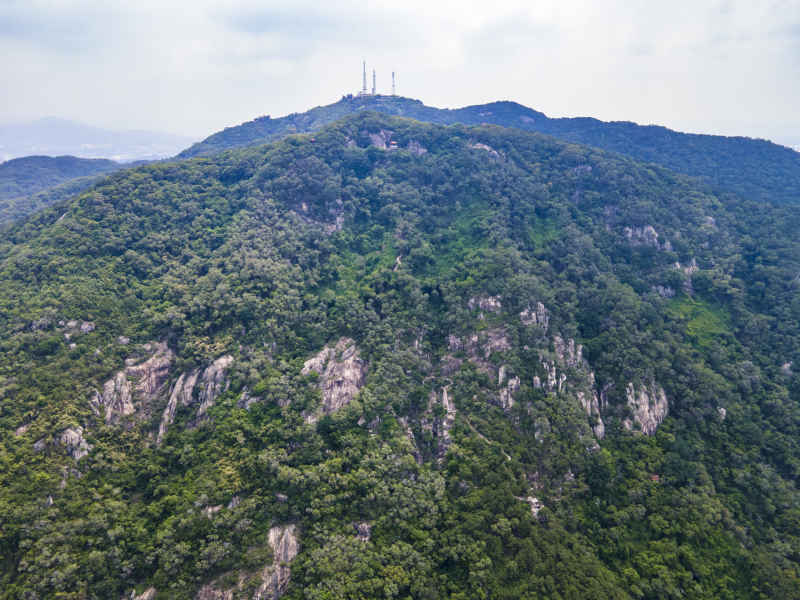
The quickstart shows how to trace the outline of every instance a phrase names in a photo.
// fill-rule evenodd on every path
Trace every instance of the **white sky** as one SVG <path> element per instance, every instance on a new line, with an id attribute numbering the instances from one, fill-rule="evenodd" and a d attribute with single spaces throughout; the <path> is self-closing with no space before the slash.
<path id="1" fill-rule="evenodd" d="M 152 129 L 199 137 L 263 114 L 277 116 L 328 103 L 360 88 L 362 58 L 378 71 L 378 91 L 389 93 L 391 70 L 397 71 L 399 93 L 438 107 L 455 107 L 504 99 L 517 101 L 552 116 L 582 116 L 660 124 L 679 130 L 762 137 L 800 146 L 800 116 L 796 108 L 800 83 L 800 0 L 717 1 L 691 0 L 557 0 L 474 2 L 467 0 L 320 1 L 296 0 L 188 0 L 0 0 L 0 123 L 55 115 L 113 129 Z"/>

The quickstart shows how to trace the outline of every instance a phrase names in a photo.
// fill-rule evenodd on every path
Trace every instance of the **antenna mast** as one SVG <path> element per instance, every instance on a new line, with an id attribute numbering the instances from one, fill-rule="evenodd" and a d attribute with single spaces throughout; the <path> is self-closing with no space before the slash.
<path id="1" fill-rule="evenodd" d="M 366 61 L 363 61 L 363 78 L 362 95 L 366 95 L 367 93 L 367 82 L 366 65 Z"/>
<path id="2" fill-rule="evenodd" d="M 373 69 L 372 74 L 372 96 L 376 95 L 376 74 L 375 69 Z"/>
<path id="3" fill-rule="evenodd" d="M 395 76 L 395 72 L 393 70 L 392 72 L 392 96 L 396 96 Z"/>

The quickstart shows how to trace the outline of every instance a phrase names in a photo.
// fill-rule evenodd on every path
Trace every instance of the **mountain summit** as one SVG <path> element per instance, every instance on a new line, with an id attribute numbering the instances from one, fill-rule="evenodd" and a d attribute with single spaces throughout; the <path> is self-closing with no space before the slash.
<path id="1" fill-rule="evenodd" d="M 505 101 L 454 109 L 440 109 L 424 105 L 421 101 L 397 96 L 348 96 L 335 103 L 279 118 L 262 117 L 216 133 L 180 153 L 180 158 L 211 154 L 228 149 L 265 143 L 293 133 L 312 132 L 344 116 L 367 110 L 433 123 L 449 125 L 459 123 L 469 125 L 492 124 L 548 134 L 565 141 L 588 145 L 626 155 L 638 161 L 655 163 L 678 172 L 698 177 L 716 190 L 731 191 L 748 198 L 768 202 L 797 203 L 800 199 L 800 152 L 767 141 L 748 138 L 681 133 L 656 125 L 643 126 L 630 122 L 605 122 L 591 118 L 550 118 L 542 113 L 513 102 Z"/>

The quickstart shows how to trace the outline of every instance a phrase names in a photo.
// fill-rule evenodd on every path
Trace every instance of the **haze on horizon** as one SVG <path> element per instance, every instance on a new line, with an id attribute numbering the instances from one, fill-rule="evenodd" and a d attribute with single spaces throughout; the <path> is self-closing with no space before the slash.
<path id="1" fill-rule="evenodd" d="M 767 138 L 786 145 L 800 146 L 800 121 L 794 105 L 800 91 L 800 1 L 778 0 L 756 3 L 735 0 L 700 3 L 678 0 L 667 5 L 619 0 L 600 3 L 585 0 L 485 3 L 461 0 L 391 2 L 246 0 L 175 2 L 103 0 L 0 0 L 0 46 L 4 92 L 0 97 L 0 124 L 56 116 L 114 130 L 157 130 L 198 138 L 266 113 L 277 116 L 329 103 L 361 87 L 361 59 L 377 70 L 379 93 L 389 93 L 391 71 L 397 71 L 398 93 L 438 107 L 456 107 L 498 100 L 512 100 L 553 116 L 581 116 L 659 124 L 682 131 Z"/>

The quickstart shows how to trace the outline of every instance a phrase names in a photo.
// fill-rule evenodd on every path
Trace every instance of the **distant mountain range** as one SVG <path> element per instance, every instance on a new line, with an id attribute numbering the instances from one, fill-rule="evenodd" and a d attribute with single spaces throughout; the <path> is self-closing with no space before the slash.
<path id="1" fill-rule="evenodd" d="M 407 117 L 421 121 L 448 125 L 459 123 L 468 125 L 491 124 L 544 133 L 566 141 L 588 145 L 629 156 L 639 161 L 655 163 L 675 171 L 701 178 L 717 190 L 733 191 L 754 200 L 782 202 L 794 202 L 800 199 L 800 152 L 762 139 L 681 133 L 661 126 L 643 125 L 625 121 L 605 122 L 592 118 L 549 118 L 545 114 L 514 102 L 504 101 L 455 109 L 438 109 L 409 98 L 377 95 L 362 97 L 347 95 L 336 103 L 274 119 L 265 116 L 216 133 L 180 153 L 177 157 L 184 158 L 212 154 L 223 150 L 266 143 L 292 133 L 312 132 L 347 115 L 363 110 L 371 110 L 386 114 Z"/>
<path id="2" fill-rule="evenodd" d="M 0 125 L 0 162 L 23 156 L 40 155 L 54 156 L 69 155 L 85 158 L 104 158 L 124 162 L 138 160 L 151 160 L 172 156 L 191 142 L 191 138 L 172 134 L 147 131 L 111 131 L 59 118 L 48 117 L 27 123 Z"/>

